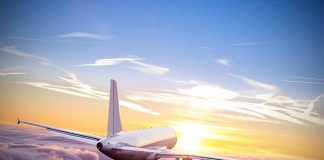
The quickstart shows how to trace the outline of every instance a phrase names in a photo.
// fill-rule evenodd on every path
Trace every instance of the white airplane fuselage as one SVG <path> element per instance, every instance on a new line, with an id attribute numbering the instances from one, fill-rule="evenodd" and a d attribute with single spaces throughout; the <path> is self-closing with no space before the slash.
<path id="1" fill-rule="evenodd" d="M 157 146 L 164 147 L 163 149 L 170 149 L 174 147 L 177 141 L 176 133 L 172 128 L 163 126 L 161 127 L 155 127 L 127 132 L 123 132 L 113 137 L 108 137 L 110 138 L 100 140 L 97 145 L 98 150 L 104 154 L 114 159 L 119 160 L 130 160 L 128 159 L 137 160 L 144 160 L 156 151 L 156 150 L 152 150 L 152 153 L 148 152 L 150 147 L 154 147 L 156 149 Z M 132 150 L 122 150 L 116 149 L 121 146 L 126 147 L 132 147 L 145 148 L 141 153 L 141 150 L 134 151 Z"/>

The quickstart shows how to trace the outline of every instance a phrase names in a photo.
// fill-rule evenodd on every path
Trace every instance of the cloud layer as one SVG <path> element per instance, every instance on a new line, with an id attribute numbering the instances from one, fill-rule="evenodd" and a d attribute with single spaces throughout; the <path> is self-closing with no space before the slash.
<path id="1" fill-rule="evenodd" d="M 59 160 L 63 159 L 76 160 L 89 160 L 110 159 L 97 151 L 95 146 L 57 136 L 51 134 L 45 130 L 40 130 L 36 129 L 26 128 L 22 126 L 12 126 L 0 125 L 0 159 L 13 160 L 21 159 L 28 160 L 40 159 Z"/>

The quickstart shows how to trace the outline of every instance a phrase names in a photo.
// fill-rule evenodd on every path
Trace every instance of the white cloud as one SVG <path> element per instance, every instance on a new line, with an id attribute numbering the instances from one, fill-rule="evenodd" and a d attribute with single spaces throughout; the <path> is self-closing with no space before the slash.
<path id="1" fill-rule="evenodd" d="M 302 77 L 293 77 L 291 78 L 300 79 L 313 80 L 320 81 L 324 81 L 324 79 L 318 78 Z"/>
<path id="2" fill-rule="evenodd" d="M 70 90 L 74 88 L 62 86 L 50 84 L 51 83 L 39 82 L 20 82 L 23 84 L 29 85 L 31 86 L 40 88 L 49 90 L 58 92 L 72 95 L 77 96 L 88 98 L 94 99 L 98 99 L 96 97 L 86 94 L 73 91 Z"/>
<path id="3" fill-rule="evenodd" d="M 76 77 L 78 76 L 74 74 L 65 70 L 65 69 L 58 67 L 54 64 L 50 63 L 49 60 L 44 58 L 33 55 L 34 54 L 27 53 L 23 51 L 17 50 L 15 46 L 10 46 L 6 47 L 1 47 L 0 49 L 4 51 L 5 52 L 26 58 L 35 60 L 46 66 L 50 66 L 66 74 L 68 76 L 64 77 L 57 77 L 60 79 L 73 86 L 65 86 L 52 84 L 44 82 L 19 82 L 19 83 L 28 85 L 48 90 L 67 94 L 86 98 L 101 100 L 108 100 L 108 98 L 109 94 L 105 92 L 99 91 L 94 89 L 89 85 L 82 82 Z M 153 115 L 159 115 L 159 113 L 157 112 L 152 111 L 140 105 L 133 103 L 125 101 L 122 101 L 123 105 L 131 109 L 139 111 L 145 113 Z M 23 74 L 25 73 L 15 72 L 8 72 L 8 68 L 7 70 L 1 70 L 0 72 L 0 76 L 5 76 L 11 74 Z M 125 59 L 120 60 L 119 58 L 116 62 L 121 61 L 125 60 Z M 104 61 L 108 64 L 110 62 Z M 127 60 L 131 60 L 131 58 L 127 59 Z M 111 64 L 114 61 L 110 61 Z"/>
<path id="4" fill-rule="evenodd" d="M 0 76 L 4 77 L 10 75 L 22 75 L 26 73 L 21 72 L 6 72 L 0 71 Z"/>
<path id="5" fill-rule="evenodd" d="M 128 62 L 132 61 L 141 60 L 141 58 L 112 58 L 110 59 L 99 59 L 95 61 L 96 62 L 92 64 L 88 64 L 76 65 L 79 66 L 105 66 L 109 65 L 107 66 L 113 65 L 124 62 Z"/>
<path id="6" fill-rule="evenodd" d="M 100 100 L 108 100 L 108 98 L 109 94 L 105 92 L 99 91 L 94 89 L 90 86 L 80 81 L 75 74 L 70 73 L 67 78 L 59 77 L 59 79 L 60 79 L 72 85 L 73 86 L 64 86 L 41 82 L 22 82 L 20 83 L 48 90 L 62 93 L 81 97 Z M 129 102 L 124 100 L 120 100 L 120 104 L 123 106 L 133 110 L 156 116 L 161 114 L 148 109 L 147 108 L 135 103 Z"/>
<path id="7" fill-rule="evenodd" d="M 0 69 L 0 77 L 5 77 L 9 75 L 22 75 L 26 73 L 21 72 L 14 68 L 6 68 L 4 69 Z"/>
<path id="8" fill-rule="evenodd" d="M 56 37 L 63 38 L 87 38 L 94 39 L 103 40 L 107 40 L 112 39 L 112 36 L 105 36 L 92 33 L 82 32 L 70 32 L 72 33 L 61 34 L 63 35 L 59 35 Z"/>
<path id="9" fill-rule="evenodd" d="M 265 83 L 252 79 L 239 75 L 235 74 L 228 74 L 230 75 L 237 78 L 241 79 L 242 81 L 248 85 L 253 87 L 258 88 L 264 89 L 272 92 L 278 92 L 279 90 L 278 88 L 270 84 Z"/>
<path id="10" fill-rule="evenodd" d="M 318 96 L 313 100 L 312 100 L 310 104 L 307 106 L 307 110 L 305 110 L 305 113 L 309 113 L 313 111 L 316 104 L 320 102 L 320 100 L 324 98 L 324 94 Z"/>
<path id="11" fill-rule="evenodd" d="M 26 58 L 33 60 L 35 60 L 41 62 L 49 62 L 49 60 L 45 58 L 29 53 L 19 50 L 14 46 L 7 46 L 3 47 L 0 47 L 0 51 L 1 50 L 4 52 L 18 56 Z"/>
<path id="12" fill-rule="evenodd" d="M 161 114 L 157 112 L 155 112 L 142 106 L 138 104 L 133 103 L 128 101 L 122 100 L 120 100 L 120 105 L 124 106 L 131 109 L 139 111 L 145 113 L 157 116 Z"/>
<path id="13" fill-rule="evenodd" d="M 324 83 L 322 82 L 317 82 L 307 81 L 303 81 L 289 80 L 283 80 L 283 82 L 291 83 L 295 83 L 308 84 L 323 85 L 324 85 Z"/>
<path id="14" fill-rule="evenodd" d="M 224 59 L 216 59 L 215 62 L 222 65 L 226 66 L 230 66 L 230 62 L 228 60 Z"/>
<path id="15" fill-rule="evenodd" d="M 300 119 L 313 123 L 320 125 L 323 125 L 324 127 L 324 120 L 320 118 L 312 116 L 308 114 L 298 112 L 294 111 L 289 111 L 288 114 L 289 112 L 291 116 L 296 118 Z"/>
<path id="16" fill-rule="evenodd" d="M 178 93 L 181 94 L 196 97 L 206 98 L 217 99 L 232 99 L 238 96 L 239 94 L 233 91 L 229 90 L 219 87 L 215 86 L 203 85 L 198 85 L 188 89 L 178 89 Z"/>
<path id="17" fill-rule="evenodd" d="M 96 97 L 98 99 L 107 99 L 108 95 L 108 93 L 99 91 L 94 89 L 90 86 L 80 81 L 75 74 L 71 73 L 69 73 L 67 77 L 58 77 L 59 79 L 64 80 L 64 81 L 69 83 L 69 84 L 73 85 L 73 87 L 72 89 L 77 91 L 83 93 L 90 95 L 93 97 Z"/>
<path id="18" fill-rule="evenodd" d="M 156 74 L 164 74 L 170 71 L 170 69 L 165 67 L 158 66 L 150 64 L 148 64 L 136 61 L 129 61 L 132 63 L 138 65 L 135 67 L 129 67 L 129 68 L 140 71 L 145 73 Z"/>
<path id="19" fill-rule="evenodd" d="M 96 63 L 90 64 L 86 64 L 76 65 L 79 66 L 94 66 L 92 67 L 99 66 L 108 66 L 115 65 L 119 63 L 125 62 L 129 62 L 136 65 L 137 66 L 131 66 L 128 68 L 132 69 L 137 70 L 141 72 L 152 74 L 164 74 L 170 71 L 170 69 L 168 68 L 150 64 L 147 64 L 139 61 L 143 60 L 142 58 L 136 57 L 128 57 L 124 58 L 117 58 L 103 59 L 99 59 L 94 62 Z"/>
<path id="20" fill-rule="evenodd" d="M 194 113 L 194 110 L 211 113 L 215 111 L 221 110 L 233 112 L 236 114 L 229 113 L 229 115 L 236 115 L 243 116 L 242 120 L 246 117 L 254 117 L 252 120 L 262 122 L 266 121 L 268 122 L 272 121 L 276 123 L 281 122 L 291 123 L 300 125 L 304 125 L 308 122 L 320 125 L 324 125 L 324 120 L 320 117 L 316 117 L 316 113 L 305 114 L 306 107 L 310 100 L 304 100 L 294 99 L 290 97 L 281 95 L 272 96 L 268 94 L 266 103 L 241 101 L 235 98 L 242 95 L 220 87 L 216 87 L 212 85 L 198 84 L 190 88 L 180 88 L 172 90 L 161 90 L 153 92 L 139 92 L 135 91 L 127 93 L 126 98 L 135 101 L 142 101 L 148 103 L 166 103 L 170 106 L 189 107 Z M 270 90 L 274 90 L 271 86 Z M 263 84 L 261 88 L 264 88 Z"/>

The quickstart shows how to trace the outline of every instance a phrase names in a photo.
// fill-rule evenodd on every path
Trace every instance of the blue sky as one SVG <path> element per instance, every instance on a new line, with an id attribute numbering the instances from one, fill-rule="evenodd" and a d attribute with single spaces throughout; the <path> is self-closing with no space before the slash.
<path id="1" fill-rule="evenodd" d="M 234 84 L 225 84 L 232 79 L 227 73 L 240 74 L 251 77 L 283 87 L 288 95 L 311 98 L 323 92 L 323 85 L 292 84 L 281 81 L 296 76 L 315 78 L 323 78 L 323 70 L 320 63 L 323 58 L 323 13 L 319 4 L 305 1 L 246 1 L 163 1 L 156 2 L 150 1 L 130 1 L 123 3 L 116 1 L 102 1 L 98 4 L 85 1 L 71 1 L 67 3 L 63 1 L 50 2 L 46 1 L 37 1 L 37 3 L 24 2 L 2 1 L 1 18 L 2 23 L 0 33 L 1 37 L 1 45 L 15 45 L 19 48 L 38 53 L 40 56 L 47 57 L 61 66 L 74 70 L 77 64 L 88 63 L 96 59 L 105 58 L 125 57 L 133 55 L 144 58 L 150 63 L 171 68 L 171 75 L 220 83 L 224 85 L 239 87 Z M 81 38 L 79 39 L 67 38 L 70 42 L 62 40 L 57 36 L 73 32 L 84 32 L 104 36 L 106 40 Z M 231 67 L 223 67 L 214 63 L 214 59 L 225 59 L 231 62 Z M 23 37 L 37 40 L 8 39 L 8 37 Z M 80 73 L 84 71 L 78 69 Z"/>

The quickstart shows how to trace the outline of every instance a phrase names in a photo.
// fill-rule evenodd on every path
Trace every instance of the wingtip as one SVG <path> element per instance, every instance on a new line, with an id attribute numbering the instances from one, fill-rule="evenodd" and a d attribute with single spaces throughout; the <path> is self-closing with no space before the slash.
<path id="1" fill-rule="evenodd" d="M 20 123 L 20 121 L 18 117 L 17 119 L 17 125 L 21 124 Z"/>

